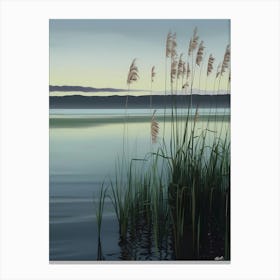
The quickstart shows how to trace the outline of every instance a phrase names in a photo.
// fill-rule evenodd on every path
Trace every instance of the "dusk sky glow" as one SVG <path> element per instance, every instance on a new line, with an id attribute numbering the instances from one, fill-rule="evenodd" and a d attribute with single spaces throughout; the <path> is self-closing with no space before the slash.
<path id="1" fill-rule="evenodd" d="M 154 65 L 156 74 L 153 85 L 153 91 L 163 92 L 165 87 L 165 54 L 166 36 L 169 31 L 176 32 L 177 36 L 177 54 L 184 53 L 184 59 L 191 63 L 192 59 L 187 56 L 189 41 L 192 35 L 194 27 L 198 28 L 199 43 L 202 39 L 205 45 L 204 58 L 201 68 L 195 67 L 194 89 L 200 86 L 200 90 L 213 90 L 213 86 L 217 67 L 223 58 L 226 47 L 230 42 L 230 20 L 189 20 L 185 19 L 167 20 L 66 20 L 57 20 L 53 19 L 49 21 L 50 49 L 50 85 L 59 85 L 82 86 L 100 88 L 127 88 L 126 80 L 129 67 L 133 59 L 137 58 L 136 63 L 139 69 L 140 79 L 131 85 L 131 89 L 149 91 L 151 87 L 150 76 L 152 66 Z M 215 58 L 213 73 L 206 79 L 207 60 L 211 53 Z M 227 89 L 228 81 L 228 71 L 220 80 L 220 89 Z M 167 59 L 167 66 L 169 70 L 171 60 Z M 106 93 L 93 93 L 93 95 L 106 95 Z M 200 84 L 198 81 L 200 76 Z"/>

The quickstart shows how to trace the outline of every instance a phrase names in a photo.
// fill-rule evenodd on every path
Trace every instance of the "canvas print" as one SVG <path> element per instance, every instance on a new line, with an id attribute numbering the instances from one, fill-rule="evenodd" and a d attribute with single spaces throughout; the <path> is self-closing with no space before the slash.
<path id="1" fill-rule="evenodd" d="M 230 57 L 230 19 L 152 19 L 148 20 L 82 19 L 50 19 L 49 24 L 49 250 L 49 261 L 207 261 L 218 262 L 230 260 L 230 162 L 230 88 L 231 80 Z"/>

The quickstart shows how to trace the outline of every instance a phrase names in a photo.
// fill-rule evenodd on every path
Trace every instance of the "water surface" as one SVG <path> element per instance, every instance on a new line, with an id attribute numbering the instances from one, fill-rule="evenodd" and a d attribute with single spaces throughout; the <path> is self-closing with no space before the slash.
<path id="1" fill-rule="evenodd" d="M 50 187 L 49 191 L 50 213 L 50 260 L 97 260 L 97 231 L 95 219 L 95 211 L 97 204 L 99 191 L 104 181 L 114 178 L 116 159 L 122 157 L 124 136 L 125 132 L 127 144 L 125 148 L 127 154 L 132 158 L 143 158 L 152 150 L 156 150 L 165 132 L 165 138 L 168 143 L 168 133 L 171 129 L 170 120 L 171 111 L 165 112 L 170 117 L 164 117 L 164 109 L 156 111 L 156 119 L 159 123 L 160 131 L 157 144 L 151 144 L 150 126 L 153 110 L 137 109 L 126 110 L 126 116 L 124 110 L 72 109 L 50 109 Z M 122 253 L 118 243 L 118 225 L 110 202 L 106 199 L 102 231 L 102 244 L 103 254 L 106 260 L 117 260 L 122 258 Z M 229 122 L 229 109 L 200 109 L 196 126 L 197 135 L 208 125 L 209 130 L 222 130 L 221 136 L 225 137 Z M 178 129 L 183 129 L 184 122 L 182 121 Z M 209 141 L 214 134 L 209 133 Z M 190 113 L 195 115 L 195 109 Z"/>

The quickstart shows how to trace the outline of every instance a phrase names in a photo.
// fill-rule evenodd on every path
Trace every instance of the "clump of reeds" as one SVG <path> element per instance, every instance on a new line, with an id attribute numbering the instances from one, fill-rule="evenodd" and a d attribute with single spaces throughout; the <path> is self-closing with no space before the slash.
<path id="1" fill-rule="evenodd" d="M 207 255 L 209 236 L 218 228 L 218 238 L 224 244 L 220 254 L 227 261 L 230 257 L 230 226 L 229 222 L 230 208 L 230 140 L 227 132 L 224 138 L 207 128 L 198 130 L 199 118 L 199 108 L 197 107 L 194 115 L 190 115 L 189 107 L 184 113 L 184 118 L 178 118 L 177 108 L 173 85 L 175 80 L 177 90 L 177 80 L 186 76 L 186 81 L 181 88 L 193 87 L 196 64 L 202 72 L 202 65 L 204 57 L 204 44 L 202 40 L 198 46 L 199 37 L 195 28 L 189 43 L 188 55 L 193 57 L 194 51 L 198 48 L 191 69 L 189 63 L 184 62 L 182 53 L 177 62 L 176 39 L 176 33 L 169 32 L 167 36 L 165 57 L 170 59 L 170 72 L 171 92 L 175 101 L 172 105 L 171 126 L 169 143 L 167 143 L 164 134 L 161 143 L 158 138 L 159 130 L 159 124 L 156 119 L 156 110 L 153 111 L 151 122 L 151 137 L 152 143 L 158 143 L 158 149 L 149 153 L 142 159 L 131 159 L 126 170 L 123 164 L 116 174 L 115 182 L 111 182 L 111 191 L 109 195 L 113 204 L 119 224 L 120 244 L 137 243 L 141 238 L 137 232 L 141 229 L 146 229 L 149 234 L 149 246 L 153 246 L 161 259 L 162 243 L 172 240 L 171 248 L 175 259 L 181 259 L 198 260 L 203 258 L 203 254 Z M 223 61 L 218 67 L 216 77 L 221 79 L 222 74 L 229 68 L 230 58 L 230 48 L 227 46 Z M 138 70 L 134 59 L 129 70 L 127 85 L 139 79 Z M 206 77 L 213 72 L 214 57 L 210 53 L 207 66 Z M 155 75 L 155 66 L 151 70 L 151 94 Z M 181 129 L 179 122 L 185 122 Z M 135 165 L 141 162 L 141 167 Z M 138 258 L 133 254 L 131 258 Z"/>

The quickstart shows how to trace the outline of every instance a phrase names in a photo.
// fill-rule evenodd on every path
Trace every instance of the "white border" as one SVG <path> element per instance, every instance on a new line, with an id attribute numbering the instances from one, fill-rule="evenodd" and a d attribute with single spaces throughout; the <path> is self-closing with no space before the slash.
<path id="1" fill-rule="evenodd" d="M 1 1 L 1 158 L 1 182 L 0 205 L 1 209 L 0 278 L 6 279 L 149 279 L 279 279 L 279 175 L 279 1 L 116 1 L 21 1 Z M 67 264 L 55 265 L 48 263 L 48 18 L 230 18 L 232 30 L 232 214 L 232 264 L 218 265 L 189 264 L 179 265 L 124 264 L 120 265 Z"/>

